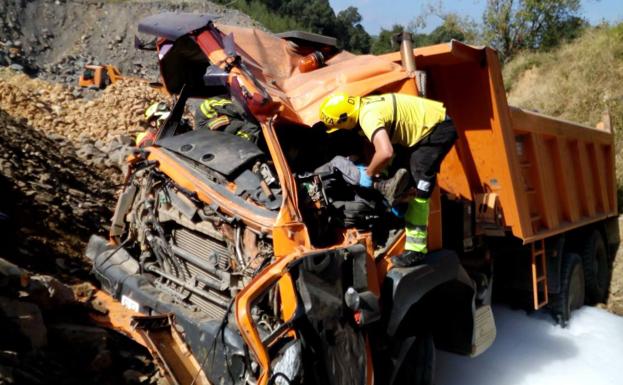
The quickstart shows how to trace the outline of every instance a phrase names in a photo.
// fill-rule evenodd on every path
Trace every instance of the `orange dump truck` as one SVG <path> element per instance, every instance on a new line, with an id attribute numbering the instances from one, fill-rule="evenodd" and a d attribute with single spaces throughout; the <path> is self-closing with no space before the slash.
<path id="1" fill-rule="evenodd" d="M 168 13 L 142 19 L 138 30 L 157 37 L 156 47 L 164 86 L 176 100 L 152 147 L 140 149 L 131 158 L 107 239 L 92 237 L 86 250 L 103 290 L 96 297 L 109 311 L 93 318 L 137 340 L 151 351 L 172 384 L 432 384 L 435 347 L 471 357 L 480 354 L 493 343 L 496 333 L 491 297 L 522 302 L 534 310 L 546 306 L 564 324 L 574 308 L 605 299 L 611 253 L 618 240 L 612 132 L 579 125 L 508 107 L 496 51 L 455 42 L 413 49 L 405 35 L 400 53 L 358 56 L 337 49 L 333 38 L 298 32 L 275 35 L 256 30 L 214 24 L 209 15 Z M 328 133 L 318 123 L 318 107 L 325 96 L 340 91 L 360 96 L 390 92 L 420 95 L 443 102 L 457 127 L 459 139 L 443 163 L 430 209 L 429 253 L 421 264 L 407 268 L 392 267 L 390 257 L 404 251 L 404 224 L 378 192 L 346 185 L 340 173 L 318 171 L 335 156 L 357 156 L 365 161 L 369 143 L 355 132 Z M 217 131 L 190 129 L 182 117 L 188 101 L 225 95 L 245 110 L 237 116 L 253 135 L 239 136 L 234 128 Z"/>

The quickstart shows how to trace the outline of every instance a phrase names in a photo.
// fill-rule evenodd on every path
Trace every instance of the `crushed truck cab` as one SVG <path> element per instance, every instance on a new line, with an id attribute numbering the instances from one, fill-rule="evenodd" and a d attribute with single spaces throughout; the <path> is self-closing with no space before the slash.
<path id="1" fill-rule="evenodd" d="M 98 295 L 115 311 L 95 320 L 124 333 L 148 347 L 172 383 L 267 384 L 371 384 L 432 383 L 435 347 L 474 357 L 492 345 L 496 332 L 491 305 L 493 285 L 536 308 L 548 305 L 563 323 L 577 304 L 578 269 L 592 269 L 591 293 L 599 296 L 608 259 L 608 246 L 615 243 L 610 219 L 617 213 L 614 187 L 613 134 L 508 107 L 496 51 L 455 42 L 412 49 L 380 56 L 354 54 L 336 49 L 334 39 L 300 32 L 277 36 L 258 30 L 214 24 L 210 15 L 167 13 L 149 17 L 139 22 L 139 31 L 158 37 L 156 45 L 163 83 L 175 102 L 167 121 L 160 128 L 153 146 L 140 150 L 128 160 L 129 170 L 113 216 L 109 240 L 93 236 L 86 251 L 105 292 Z M 391 268 L 391 257 L 403 252 L 405 240 L 402 219 L 395 217 L 379 192 L 346 185 L 340 174 L 316 171 L 337 155 L 365 159 L 370 145 L 355 132 L 328 134 L 317 124 L 320 101 L 336 91 L 360 96 L 391 92 L 421 95 L 443 102 L 456 125 L 459 139 L 442 165 L 431 203 L 428 254 L 422 264 L 409 268 Z M 225 95 L 244 108 L 246 122 L 258 125 L 260 135 L 255 141 L 226 132 L 187 128 L 183 116 L 192 100 Z M 308 57 L 322 55 L 324 62 L 310 67 Z M 586 262 L 583 266 L 566 255 L 579 253 Z M 591 238 L 592 250 L 582 240 Z"/>

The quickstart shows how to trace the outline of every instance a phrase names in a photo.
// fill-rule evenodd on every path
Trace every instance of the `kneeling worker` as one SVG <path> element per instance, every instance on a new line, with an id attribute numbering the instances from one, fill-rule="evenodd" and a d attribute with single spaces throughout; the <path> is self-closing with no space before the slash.
<path id="1" fill-rule="evenodd" d="M 402 254 L 391 257 L 393 265 L 399 267 L 413 266 L 421 262 L 427 253 L 427 231 L 429 211 L 429 199 L 435 186 L 437 174 L 443 159 L 449 151 L 457 138 L 456 128 L 446 113 L 443 103 L 423 98 L 404 94 L 387 94 L 364 97 L 351 96 L 343 93 L 328 96 L 322 103 L 320 109 L 320 119 L 327 127 L 329 132 L 339 129 L 354 129 L 358 123 L 364 134 L 374 145 L 374 154 L 368 166 L 359 168 L 359 185 L 372 188 L 376 176 L 389 164 L 394 154 L 394 145 L 405 147 L 409 153 L 408 160 L 410 171 L 415 183 L 416 191 L 414 198 L 410 200 L 405 216 L 406 228 L 406 239 L 405 250 Z"/>

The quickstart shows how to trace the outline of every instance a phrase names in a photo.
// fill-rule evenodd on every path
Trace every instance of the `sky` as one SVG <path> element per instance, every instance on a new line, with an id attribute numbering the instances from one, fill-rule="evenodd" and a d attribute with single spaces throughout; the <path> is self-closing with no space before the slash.
<path id="1" fill-rule="evenodd" d="M 329 0 L 336 13 L 350 6 L 356 6 L 363 18 L 362 24 L 368 33 L 376 36 L 382 27 L 390 28 L 394 23 L 406 25 L 418 15 L 422 14 L 425 6 L 431 2 L 427 0 L 394 0 L 390 1 L 382 0 Z M 588 19 L 591 24 L 596 24 L 604 20 L 610 22 L 623 21 L 623 0 L 582 0 L 581 15 Z M 444 11 L 449 11 L 468 16 L 480 24 L 487 0 L 443 0 Z M 429 32 L 440 24 L 440 18 L 432 16 L 427 19 L 427 25 L 423 32 Z"/>

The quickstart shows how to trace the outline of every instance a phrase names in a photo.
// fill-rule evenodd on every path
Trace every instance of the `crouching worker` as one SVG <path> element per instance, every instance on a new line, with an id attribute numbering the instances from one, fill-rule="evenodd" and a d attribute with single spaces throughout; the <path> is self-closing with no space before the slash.
<path id="1" fill-rule="evenodd" d="M 233 134 L 253 142 L 257 142 L 260 130 L 258 125 L 248 118 L 243 108 L 234 101 L 228 98 L 216 96 L 206 99 L 200 104 L 195 113 L 195 121 L 196 129 L 204 129 L 217 130 Z"/>
<path id="2" fill-rule="evenodd" d="M 429 212 L 429 200 L 435 185 L 441 162 L 449 151 L 457 138 L 456 130 L 442 103 L 419 97 L 403 94 L 387 94 L 364 97 L 351 96 L 343 93 L 328 96 L 322 103 L 320 109 L 320 119 L 327 127 L 329 133 L 338 129 L 354 129 L 358 125 L 374 147 L 374 154 L 368 167 L 359 166 L 359 185 L 372 188 L 377 175 L 390 163 L 394 153 L 394 145 L 405 147 L 408 154 L 406 158 L 416 189 L 415 195 L 409 202 L 405 217 L 406 242 L 404 253 L 392 257 L 393 265 L 399 267 L 413 266 L 421 262 L 427 253 L 427 231 Z"/>

